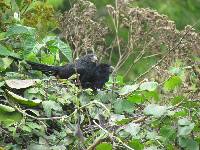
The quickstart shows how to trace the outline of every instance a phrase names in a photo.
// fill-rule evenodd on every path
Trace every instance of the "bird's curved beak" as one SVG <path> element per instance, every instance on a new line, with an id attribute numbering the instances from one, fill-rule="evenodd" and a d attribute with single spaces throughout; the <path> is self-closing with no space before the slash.
<path id="1" fill-rule="evenodd" d="M 92 62 L 96 62 L 94 63 L 98 62 L 98 59 L 96 55 L 95 54 L 92 58 Z"/>
<path id="2" fill-rule="evenodd" d="M 112 66 L 110 66 L 109 71 L 109 73 L 112 73 L 114 71 L 114 67 Z"/>

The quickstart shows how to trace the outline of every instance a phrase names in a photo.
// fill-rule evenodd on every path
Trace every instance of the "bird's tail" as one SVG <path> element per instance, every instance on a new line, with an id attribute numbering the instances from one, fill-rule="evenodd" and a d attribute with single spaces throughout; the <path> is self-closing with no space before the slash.
<path id="1" fill-rule="evenodd" d="M 30 65 L 32 70 L 36 70 L 40 71 L 45 74 L 48 75 L 52 75 L 56 76 L 59 70 L 59 66 L 52 66 L 44 64 L 34 62 L 30 61 L 26 61 L 27 64 Z M 14 56 L 10 56 L 11 58 L 17 61 L 21 60 L 20 61 L 24 59 L 13 57 Z"/>
<path id="2" fill-rule="evenodd" d="M 52 66 L 38 63 L 29 61 L 26 61 L 28 62 L 26 63 L 30 65 L 32 70 L 36 70 L 40 71 L 45 74 L 48 75 L 52 75 L 56 76 L 57 75 L 59 70 L 59 66 Z"/>

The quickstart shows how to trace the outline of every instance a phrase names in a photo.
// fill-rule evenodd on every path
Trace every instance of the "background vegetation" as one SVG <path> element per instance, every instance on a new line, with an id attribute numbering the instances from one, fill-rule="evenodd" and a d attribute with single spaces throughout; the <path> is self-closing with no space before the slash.
<path id="1" fill-rule="evenodd" d="M 200 81 L 199 64 L 200 38 L 199 31 L 199 6 L 200 0 L 169 0 L 165 1 L 149 0 L 126 1 L 122 0 L 95 0 L 87 1 L 83 0 L 55 1 L 51 0 L 43 1 L 19 0 L 5 0 L 0 2 L 0 106 L 0 149 L 85 149 L 109 150 L 114 149 L 126 149 L 145 150 L 165 149 L 172 150 L 177 149 L 198 150 L 200 142 L 200 114 L 199 85 Z M 97 53 L 100 62 L 112 63 L 115 69 L 104 89 L 94 91 L 77 87 L 71 82 L 76 76 L 66 80 L 58 80 L 52 77 L 47 77 L 36 71 L 30 70 L 26 60 L 52 65 L 60 65 L 71 62 L 78 56 L 91 52 Z M 13 57 L 20 58 L 21 61 L 13 61 Z"/>

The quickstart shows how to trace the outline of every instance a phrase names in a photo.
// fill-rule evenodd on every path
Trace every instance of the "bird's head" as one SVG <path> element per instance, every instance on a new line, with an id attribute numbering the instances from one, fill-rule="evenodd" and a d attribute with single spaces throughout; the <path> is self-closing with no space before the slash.
<path id="1" fill-rule="evenodd" d="M 98 59 L 96 55 L 94 54 L 87 54 L 81 57 L 76 59 L 76 61 L 79 60 L 86 62 L 90 62 L 97 63 L 98 61 Z"/>
<path id="2" fill-rule="evenodd" d="M 84 59 L 88 61 L 88 62 L 92 62 L 97 63 L 98 61 L 98 59 L 96 55 L 94 54 L 88 54 L 82 57 L 86 58 Z"/>

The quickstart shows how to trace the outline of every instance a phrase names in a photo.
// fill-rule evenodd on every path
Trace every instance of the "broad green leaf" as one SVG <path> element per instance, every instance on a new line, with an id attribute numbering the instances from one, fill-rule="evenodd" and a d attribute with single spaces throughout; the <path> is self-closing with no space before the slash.
<path id="1" fill-rule="evenodd" d="M 115 78 L 116 81 L 115 82 L 119 85 L 123 85 L 124 83 L 124 81 L 123 76 L 117 75 L 116 80 Z"/>
<path id="2" fill-rule="evenodd" d="M 180 137 L 179 140 L 179 144 L 181 147 L 186 149 L 187 150 L 199 150 L 199 143 L 198 143 L 194 140 L 190 138 L 186 137 Z"/>
<path id="3" fill-rule="evenodd" d="M 65 43 L 59 39 L 58 42 L 58 47 L 64 56 L 71 62 L 72 62 L 72 53 L 71 49 L 68 44 Z"/>
<path id="4" fill-rule="evenodd" d="M 41 58 L 41 62 L 44 64 L 52 65 L 54 62 L 54 56 L 49 54 L 43 54 Z"/>
<path id="5" fill-rule="evenodd" d="M 183 118 L 178 120 L 178 125 L 181 126 L 186 126 L 191 124 L 191 120 L 190 122 L 187 118 Z"/>
<path id="6" fill-rule="evenodd" d="M 40 144 L 32 143 L 26 147 L 29 147 L 26 149 L 33 150 L 49 150 L 49 148 L 50 150 L 49 145 L 45 144 Z"/>
<path id="7" fill-rule="evenodd" d="M 156 82 L 145 82 L 140 85 L 140 90 L 142 90 L 153 91 L 157 89 L 158 85 L 158 83 Z"/>
<path id="8" fill-rule="evenodd" d="M 22 47 L 24 50 L 23 49 L 23 54 L 25 57 L 31 53 L 31 52 L 35 52 L 33 51 L 36 44 L 36 40 L 35 36 L 31 35 L 24 35 L 22 36 L 23 38 Z"/>
<path id="9" fill-rule="evenodd" d="M 122 112 L 132 113 L 134 110 L 134 103 L 130 102 L 126 100 L 119 100 L 115 102 L 113 108 L 114 106 L 115 113 L 120 114 L 124 113 Z"/>
<path id="10" fill-rule="evenodd" d="M 131 141 L 128 143 L 129 146 L 135 150 L 143 150 L 144 149 L 144 145 L 142 143 L 139 139 L 135 139 Z"/>
<path id="11" fill-rule="evenodd" d="M 28 80 L 20 80 L 15 79 L 11 80 L 5 80 L 5 84 L 6 83 L 8 87 L 16 89 L 23 89 L 36 85 L 36 83 L 40 81 L 39 79 L 35 79 L 31 80 L 32 79 Z"/>
<path id="12" fill-rule="evenodd" d="M 159 94 L 156 90 L 154 91 L 143 91 L 142 96 L 143 94 L 144 98 L 150 101 L 152 100 L 157 101 L 159 100 Z"/>
<path id="13" fill-rule="evenodd" d="M 174 76 L 172 77 L 166 81 L 165 81 L 164 85 L 164 89 L 168 91 L 171 91 L 175 89 L 175 88 L 180 86 L 181 84 L 182 86 L 182 81 L 180 77 L 176 76 Z"/>
<path id="14" fill-rule="evenodd" d="M 155 140 L 160 139 L 160 137 L 156 131 L 147 131 L 147 133 L 146 138 L 151 140 Z"/>
<path id="15" fill-rule="evenodd" d="M 118 123 L 124 119 L 125 119 L 125 116 L 124 115 L 114 114 L 112 115 L 111 115 L 110 119 L 110 123 L 114 125 L 118 124 Z"/>
<path id="16" fill-rule="evenodd" d="M 117 94 L 111 91 L 105 91 L 101 90 L 97 92 L 99 93 L 96 95 L 96 99 L 99 99 L 101 102 L 106 103 L 111 102 L 116 100 L 117 96 Z"/>
<path id="17" fill-rule="evenodd" d="M 19 58 L 18 54 L 15 53 L 9 50 L 4 46 L 0 44 L 0 55 L 3 56 L 11 56 Z"/>
<path id="18" fill-rule="evenodd" d="M 40 130 L 42 127 L 42 126 L 36 123 L 32 122 L 27 122 L 26 125 L 27 126 L 31 128 L 32 129 L 36 129 Z"/>
<path id="19" fill-rule="evenodd" d="M 43 39 L 43 45 L 47 45 L 47 46 L 50 50 L 52 53 L 58 52 L 57 51 L 58 48 L 64 56 L 71 62 L 72 62 L 72 53 L 71 49 L 67 43 L 65 43 L 58 38 L 54 36 L 47 36 L 47 37 Z"/>
<path id="20" fill-rule="evenodd" d="M 176 131 L 173 127 L 169 126 L 163 126 L 162 128 L 161 126 L 160 133 L 161 137 L 162 136 L 164 141 L 166 142 L 170 141 L 174 141 L 176 138 Z"/>
<path id="21" fill-rule="evenodd" d="M 0 109 L 0 124 L 2 122 L 4 124 L 8 126 L 20 121 L 21 121 L 22 117 L 23 117 L 22 114 L 16 111 L 11 112 L 7 112 L 3 111 Z"/>
<path id="22" fill-rule="evenodd" d="M 178 135 L 183 136 L 189 135 L 192 131 L 194 128 L 195 124 L 190 121 L 186 118 L 182 118 L 184 119 L 179 119 L 178 122 L 178 126 L 179 124 L 178 129 Z"/>
<path id="23" fill-rule="evenodd" d="M 33 107 L 34 107 L 40 104 L 41 102 L 41 100 L 37 99 L 32 101 L 18 95 L 10 91 L 6 90 L 6 94 L 9 100 L 13 100 L 12 101 L 26 106 Z"/>
<path id="24" fill-rule="evenodd" d="M 138 89 L 139 85 L 140 84 L 136 84 L 134 85 L 126 85 L 119 91 L 119 95 L 125 95 L 129 94 Z"/>
<path id="25" fill-rule="evenodd" d="M 125 125 L 131 122 L 133 120 L 130 118 L 125 118 L 121 120 L 116 122 L 117 125 Z"/>
<path id="26" fill-rule="evenodd" d="M 144 110 L 144 113 L 147 115 L 152 115 L 157 118 L 158 118 L 166 114 L 167 114 L 167 107 L 165 106 L 160 106 L 155 104 L 151 104 L 147 106 L 146 106 Z"/>
<path id="27" fill-rule="evenodd" d="M 6 105 L 0 104 L 0 111 L 9 112 L 14 112 L 16 110 L 14 108 Z"/>
<path id="28" fill-rule="evenodd" d="M 129 123 L 129 124 L 124 126 L 124 131 L 128 132 L 129 133 L 130 133 L 133 138 L 139 133 L 140 129 L 140 124 L 133 123 Z"/>
<path id="29" fill-rule="evenodd" d="M 140 93 L 136 93 L 138 94 L 133 94 L 129 96 L 128 97 L 128 101 L 134 103 L 139 104 L 143 102 L 144 100 L 144 96 Z"/>
<path id="30" fill-rule="evenodd" d="M 6 58 L 0 58 L 0 72 L 5 71 L 11 64 L 13 60 L 9 58 L 5 57 Z"/>
<path id="31" fill-rule="evenodd" d="M 102 143 L 98 145 L 97 144 L 96 150 L 112 150 L 112 145 L 109 143 L 103 142 L 105 143 Z"/>
<path id="32" fill-rule="evenodd" d="M 181 96 L 177 96 L 175 97 L 174 97 L 170 100 L 172 105 L 175 105 L 179 103 L 184 100 L 185 102 L 186 98 L 187 97 Z"/>
<path id="33" fill-rule="evenodd" d="M 19 35 L 20 40 L 21 38 L 21 43 L 20 43 L 23 49 L 24 49 L 23 51 L 23 55 L 25 56 L 29 54 L 34 48 L 36 44 L 36 32 L 35 28 L 30 27 L 21 25 L 19 24 L 15 25 L 13 25 L 9 27 L 7 33 L 6 31 L 6 36 L 12 36 Z"/>
<path id="34" fill-rule="evenodd" d="M 170 67 L 169 72 L 175 75 L 179 75 L 183 72 L 182 68 L 172 67 Z"/>
<path id="35" fill-rule="evenodd" d="M 5 82 L 3 81 L 1 82 L 0 83 L 0 87 L 4 86 Z"/>
<path id="36" fill-rule="evenodd" d="M 62 111 L 62 107 L 57 103 L 54 101 L 43 101 L 42 104 L 45 112 L 48 118 L 49 117 L 51 116 L 51 113 L 53 110 L 58 111 Z"/>
<path id="37" fill-rule="evenodd" d="M 30 27 L 21 25 L 19 24 L 15 25 L 13 25 L 9 27 L 7 32 L 6 35 L 7 36 L 18 35 L 25 34 L 35 36 L 35 32 L 36 34 L 35 29 L 35 28 Z"/>
<path id="38" fill-rule="evenodd" d="M 29 127 L 25 125 L 24 125 L 20 127 L 22 128 L 21 129 L 24 131 L 31 133 L 32 131 L 33 130 Z"/>

